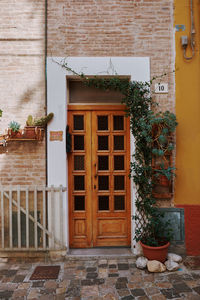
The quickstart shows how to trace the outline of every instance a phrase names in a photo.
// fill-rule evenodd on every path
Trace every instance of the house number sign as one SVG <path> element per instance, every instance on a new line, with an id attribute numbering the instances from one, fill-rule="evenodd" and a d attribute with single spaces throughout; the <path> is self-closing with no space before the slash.
<path id="1" fill-rule="evenodd" d="M 50 141 L 63 141 L 63 131 L 50 131 Z"/>
<path id="2" fill-rule="evenodd" d="M 160 93 L 165 94 L 163 93 L 168 93 L 168 84 L 166 83 L 158 83 L 156 84 L 155 85 L 155 93 Z"/>

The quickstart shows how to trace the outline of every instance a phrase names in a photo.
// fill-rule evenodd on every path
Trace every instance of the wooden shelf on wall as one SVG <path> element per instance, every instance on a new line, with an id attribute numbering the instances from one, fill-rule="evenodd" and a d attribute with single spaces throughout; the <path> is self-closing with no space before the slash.
<path id="1" fill-rule="evenodd" d="M 153 193 L 153 196 L 157 199 L 171 199 L 173 195 L 173 193 Z"/>
<path id="2" fill-rule="evenodd" d="M 31 139 L 25 138 L 9 138 L 5 140 L 7 141 L 5 142 L 19 141 L 42 141 L 38 139 L 34 139 L 30 138 Z"/>
<path id="3" fill-rule="evenodd" d="M 18 131 L 18 132 L 14 134 L 10 131 L 12 130 L 8 130 L 8 133 L 4 134 L 5 135 L 0 135 L 0 146 L 5 146 L 7 142 L 8 143 L 16 141 L 21 141 L 19 142 L 28 141 L 42 141 L 44 136 L 44 128 L 42 127 L 26 127 L 23 129 Z"/>

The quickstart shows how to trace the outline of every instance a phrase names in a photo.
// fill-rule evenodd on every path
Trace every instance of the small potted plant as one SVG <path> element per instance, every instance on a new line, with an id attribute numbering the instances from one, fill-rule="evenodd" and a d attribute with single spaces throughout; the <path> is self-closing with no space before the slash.
<path id="1" fill-rule="evenodd" d="M 22 137 L 22 133 L 20 131 L 20 125 L 19 123 L 15 121 L 11 121 L 8 126 L 9 126 L 8 131 L 8 135 L 12 138 L 18 138 Z"/>
<path id="2" fill-rule="evenodd" d="M 33 139 L 42 140 L 44 132 L 44 128 L 53 117 L 54 115 L 55 114 L 51 113 L 46 116 L 38 119 L 33 119 L 32 115 L 29 115 L 27 119 L 25 129 L 24 127 L 24 132 L 25 138 L 29 139 Z"/>
<path id="3" fill-rule="evenodd" d="M 25 128 L 24 129 L 24 134 L 26 139 L 36 139 L 37 132 L 37 128 L 38 127 L 34 126 L 34 121 L 32 115 L 29 115 L 27 119 Z"/>
<path id="4" fill-rule="evenodd" d="M 164 164 L 165 163 L 161 163 L 159 167 L 154 169 L 154 173 L 155 183 L 162 186 L 169 186 L 171 180 L 175 174 L 173 171 L 174 170 L 177 168 L 169 166 L 166 168 Z"/>

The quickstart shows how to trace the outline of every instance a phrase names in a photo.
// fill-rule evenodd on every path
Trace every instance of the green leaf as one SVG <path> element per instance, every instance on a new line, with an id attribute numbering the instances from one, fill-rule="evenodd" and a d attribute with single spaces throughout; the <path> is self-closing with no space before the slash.
<path id="1" fill-rule="evenodd" d="M 158 139 L 161 144 L 165 144 L 167 140 L 167 139 L 164 135 L 160 135 L 158 138 Z"/>
<path id="2" fill-rule="evenodd" d="M 156 155 L 160 155 L 158 153 L 158 149 L 154 149 L 156 148 L 152 149 L 152 154 Z"/>
<path id="3" fill-rule="evenodd" d="M 158 151 L 158 156 L 163 156 L 164 155 L 164 151 L 160 149 Z"/>
<path id="4" fill-rule="evenodd" d="M 174 149 L 174 145 L 171 143 L 170 143 L 167 148 L 168 151 L 172 151 Z"/>
<path id="5" fill-rule="evenodd" d="M 168 128 L 163 128 L 162 130 L 162 134 L 167 135 L 169 132 Z"/>

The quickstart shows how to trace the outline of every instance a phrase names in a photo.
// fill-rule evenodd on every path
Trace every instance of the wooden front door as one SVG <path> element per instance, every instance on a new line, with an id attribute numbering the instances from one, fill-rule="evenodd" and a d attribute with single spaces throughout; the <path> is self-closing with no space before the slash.
<path id="1" fill-rule="evenodd" d="M 130 181 L 129 177 L 130 161 L 130 134 L 129 119 L 125 117 L 125 113 L 121 106 L 113 107 L 100 107 L 74 106 L 69 106 L 68 115 L 68 123 L 70 132 L 72 136 L 72 152 L 68 154 L 69 219 L 70 248 L 79 248 L 105 246 L 130 246 L 130 224 L 131 220 L 130 209 Z"/>

